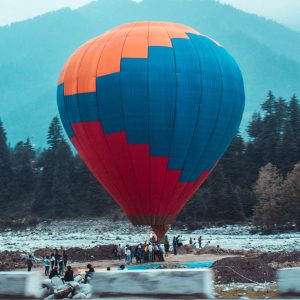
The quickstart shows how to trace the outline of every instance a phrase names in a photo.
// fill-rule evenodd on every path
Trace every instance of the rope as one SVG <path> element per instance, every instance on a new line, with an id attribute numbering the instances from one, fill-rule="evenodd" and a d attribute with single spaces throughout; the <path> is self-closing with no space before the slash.
<path id="1" fill-rule="evenodd" d="M 248 278 L 241 274 L 236 271 L 230 267 L 228 266 L 215 266 L 212 268 L 227 268 L 231 270 L 238 275 L 243 278 L 253 283 L 254 283 L 258 284 L 259 283 L 255 281 L 249 278 Z"/>

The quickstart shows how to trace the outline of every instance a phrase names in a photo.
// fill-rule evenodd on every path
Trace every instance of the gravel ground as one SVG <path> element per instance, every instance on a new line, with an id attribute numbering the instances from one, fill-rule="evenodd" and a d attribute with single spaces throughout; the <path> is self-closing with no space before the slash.
<path id="1" fill-rule="evenodd" d="M 128 244 L 135 244 L 139 242 L 143 242 L 149 238 L 150 227 L 135 227 L 126 221 L 115 221 L 103 219 L 77 220 L 66 220 L 47 222 L 42 222 L 36 226 L 20 230 L 6 229 L 0 233 L 0 251 L 8 250 L 15 251 L 31 251 L 36 249 L 49 247 L 52 248 L 69 247 L 91 248 L 97 245 L 119 244 L 123 245 Z M 300 249 L 300 232 L 285 233 L 269 235 L 251 234 L 252 227 L 248 226 L 236 226 L 211 227 L 192 231 L 171 229 L 168 233 L 170 238 L 178 234 L 182 235 L 185 244 L 187 244 L 190 238 L 196 243 L 198 236 L 201 235 L 203 239 L 203 246 L 219 246 L 224 249 L 239 249 L 248 250 L 252 249 L 264 251 L 280 251 L 284 250 L 291 251 Z"/>

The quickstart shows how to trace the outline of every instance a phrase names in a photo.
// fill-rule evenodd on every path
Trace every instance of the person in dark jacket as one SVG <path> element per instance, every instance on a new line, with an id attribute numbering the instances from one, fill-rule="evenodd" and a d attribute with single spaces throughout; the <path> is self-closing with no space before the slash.
<path id="1" fill-rule="evenodd" d="M 58 265 L 59 259 L 60 261 L 61 255 L 59 253 L 57 249 L 55 249 L 54 257 L 55 259 L 55 267 L 59 266 Z"/>
<path id="2" fill-rule="evenodd" d="M 142 244 L 141 243 L 137 246 L 136 251 L 136 262 L 142 264 L 142 260 L 143 254 Z"/>
<path id="3" fill-rule="evenodd" d="M 33 266 L 33 260 L 32 255 L 29 255 L 29 256 L 26 262 L 27 264 L 27 268 L 28 272 L 30 272 Z"/>
<path id="4" fill-rule="evenodd" d="M 60 257 L 58 264 L 59 270 L 59 275 L 61 275 L 62 276 L 64 272 L 64 262 L 63 257 Z"/>
<path id="5" fill-rule="evenodd" d="M 59 276 L 57 267 L 54 267 L 50 272 L 49 279 L 51 279 L 56 276 Z"/>
<path id="6" fill-rule="evenodd" d="M 66 252 L 67 251 L 63 251 L 63 259 L 64 267 L 68 266 L 67 265 L 68 260 L 68 256 Z"/>
<path id="7" fill-rule="evenodd" d="M 177 241 L 175 235 L 173 238 L 173 251 L 174 255 L 177 255 Z"/>
<path id="8" fill-rule="evenodd" d="M 91 264 L 88 264 L 87 267 L 88 270 L 86 272 L 83 283 L 87 283 L 89 280 L 90 279 L 92 278 L 95 271 Z"/>
<path id="9" fill-rule="evenodd" d="M 72 266 L 67 266 L 67 271 L 66 271 L 63 279 L 65 282 L 74 281 L 74 273 L 71 267 Z"/>
<path id="10" fill-rule="evenodd" d="M 165 255 L 167 258 L 170 248 L 170 246 L 167 236 L 166 237 L 164 245 L 165 251 Z"/>

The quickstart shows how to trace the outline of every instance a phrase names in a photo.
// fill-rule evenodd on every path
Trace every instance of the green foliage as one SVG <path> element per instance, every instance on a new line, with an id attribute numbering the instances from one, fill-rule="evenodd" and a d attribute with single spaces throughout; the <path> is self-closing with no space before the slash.
<path id="1" fill-rule="evenodd" d="M 15 194 L 14 187 L 14 176 L 11 161 L 11 153 L 9 148 L 7 144 L 7 140 L 6 133 L 1 120 L 0 121 L 0 210 L 5 212 L 9 210 L 8 208 L 10 203 L 13 199 Z"/>
<path id="2" fill-rule="evenodd" d="M 51 122 L 48 131 L 47 140 L 47 144 L 48 144 L 50 149 L 55 150 L 58 146 L 60 144 L 65 141 L 63 134 L 63 130 L 60 124 L 60 122 L 58 116 L 55 116 Z"/>

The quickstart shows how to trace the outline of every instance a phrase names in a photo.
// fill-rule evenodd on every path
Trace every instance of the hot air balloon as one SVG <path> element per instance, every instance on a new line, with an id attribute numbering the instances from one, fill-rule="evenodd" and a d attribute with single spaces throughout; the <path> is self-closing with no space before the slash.
<path id="1" fill-rule="evenodd" d="M 221 44 L 188 26 L 166 22 L 145 22 L 128 23 L 112 29 L 85 43 L 73 53 L 66 63 L 59 77 L 57 99 L 60 116 L 66 132 L 81 157 L 93 174 L 119 204 L 134 225 L 150 225 L 159 237 L 163 235 L 188 200 L 206 179 L 236 134 L 241 120 L 244 107 L 244 91 L 242 75 L 236 62 Z"/>

